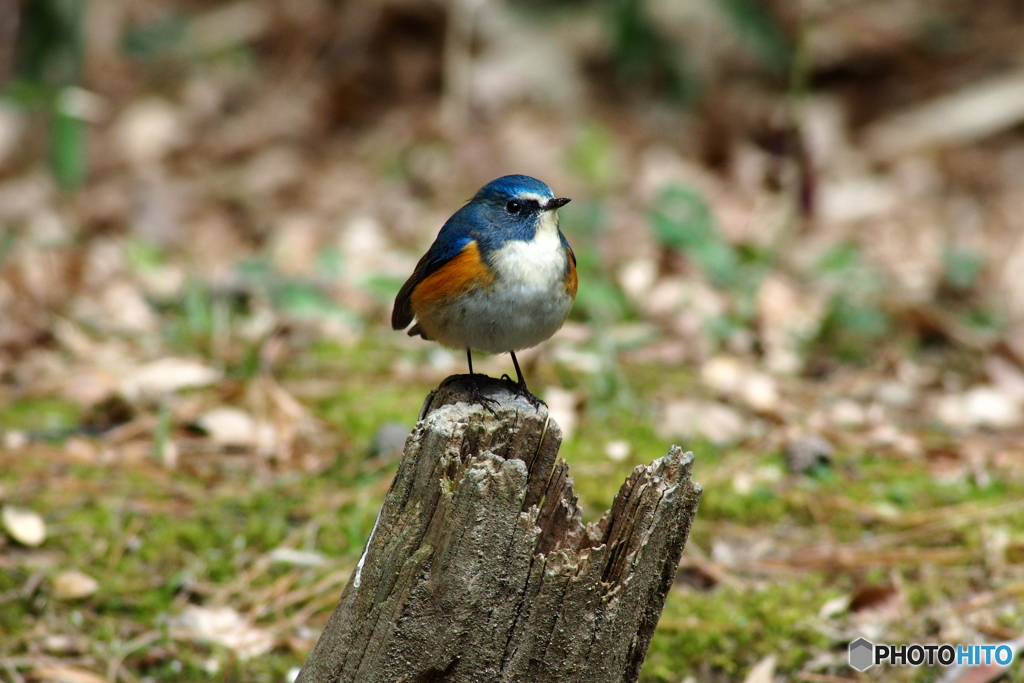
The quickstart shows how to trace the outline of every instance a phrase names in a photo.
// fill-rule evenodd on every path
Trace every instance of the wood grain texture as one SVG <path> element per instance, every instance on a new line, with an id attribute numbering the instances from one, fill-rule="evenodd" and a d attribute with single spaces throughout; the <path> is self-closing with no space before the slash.
<path id="1" fill-rule="evenodd" d="M 543 406 L 538 410 L 513 391 L 510 383 L 479 376 L 451 377 L 427 397 L 363 557 L 298 679 L 300 683 L 376 682 L 383 683 L 473 682 L 590 683 L 636 681 L 697 509 L 701 490 L 690 478 L 693 456 L 676 448 L 650 465 L 636 467 L 601 520 L 584 526 L 565 460 L 555 461 L 562 434 Z M 469 401 L 474 381 L 480 393 L 497 400 L 493 413 Z"/>

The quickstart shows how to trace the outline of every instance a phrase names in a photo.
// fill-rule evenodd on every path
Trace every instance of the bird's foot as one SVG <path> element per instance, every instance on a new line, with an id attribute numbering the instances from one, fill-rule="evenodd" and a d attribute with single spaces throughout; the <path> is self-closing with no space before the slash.
<path id="1" fill-rule="evenodd" d="M 542 405 L 547 406 L 546 402 L 541 399 L 528 390 L 525 382 L 521 381 L 518 382 L 512 378 L 507 374 L 503 374 L 501 378 L 502 379 L 514 384 L 516 388 L 516 394 L 526 399 L 536 410 Z"/>
<path id="2" fill-rule="evenodd" d="M 478 384 L 474 381 L 471 386 L 470 393 L 470 397 L 474 404 L 478 404 L 491 413 L 493 417 L 498 417 L 497 413 L 493 406 L 497 406 L 500 402 L 495 399 L 485 395 L 483 393 L 480 389 Z"/>
<path id="3" fill-rule="evenodd" d="M 518 393 L 531 403 L 531 404 L 536 410 L 542 405 L 547 407 L 547 403 L 528 390 L 525 385 L 518 387 Z"/>

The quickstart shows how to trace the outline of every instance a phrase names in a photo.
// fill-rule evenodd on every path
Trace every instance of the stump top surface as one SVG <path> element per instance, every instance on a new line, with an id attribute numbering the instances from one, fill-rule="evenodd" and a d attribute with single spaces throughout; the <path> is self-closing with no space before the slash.
<path id="1" fill-rule="evenodd" d="M 436 389 L 432 390 L 425 400 L 418 419 L 421 420 L 431 413 L 445 406 L 463 403 L 471 409 L 475 406 L 498 419 L 511 413 L 533 415 L 542 420 L 550 419 L 547 404 L 533 405 L 527 398 L 517 392 L 517 384 L 509 380 L 496 378 L 480 374 L 461 374 L 449 376 Z"/>

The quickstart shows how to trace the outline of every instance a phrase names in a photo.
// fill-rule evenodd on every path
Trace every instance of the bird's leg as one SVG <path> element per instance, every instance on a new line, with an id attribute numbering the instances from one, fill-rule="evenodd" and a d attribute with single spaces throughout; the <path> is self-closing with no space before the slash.
<path id="1" fill-rule="evenodd" d="M 525 378 L 522 372 L 516 357 L 514 351 L 510 351 L 511 358 L 517 373 L 517 382 L 519 393 L 530 394 L 526 384 Z"/>
<path id="2" fill-rule="evenodd" d="M 471 391 L 472 400 L 487 410 L 496 418 L 497 414 L 493 406 L 499 403 L 497 400 L 484 395 L 480 390 L 476 380 L 473 380 Z M 466 351 L 469 368 L 469 373 L 472 378 L 474 374 L 472 362 L 471 348 L 467 347 Z"/>
<path id="3" fill-rule="evenodd" d="M 517 389 L 518 393 L 528 400 L 535 408 L 539 408 L 540 404 L 546 405 L 546 403 L 530 392 L 527 387 L 526 381 L 514 352 L 510 351 L 511 357 L 517 373 Z"/>

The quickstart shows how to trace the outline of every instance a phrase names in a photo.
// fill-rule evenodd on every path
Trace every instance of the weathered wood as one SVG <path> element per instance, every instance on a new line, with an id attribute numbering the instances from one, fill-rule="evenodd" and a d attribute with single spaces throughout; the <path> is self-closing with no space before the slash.
<path id="1" fill-rule="evenodd" d="M 701 487 L 690 479 L 693 456 L 676 447 L 650 465 L 636 467 L 601 520 L 584 526 L 565 460 L 555 461 L 562 434 L 543 406 L 536 409 L 501 380 L 462 375 L 450 378 L 427 397 L 365 551 L 323 633 L 299 675 L 298 683 L 403 682 L 487 683 L 491 682 L 576 683 L 636 681 L 678 564 L 700 497 Z M 496 401 L 489 410 L 470 400 L 475 391 Z"/>

